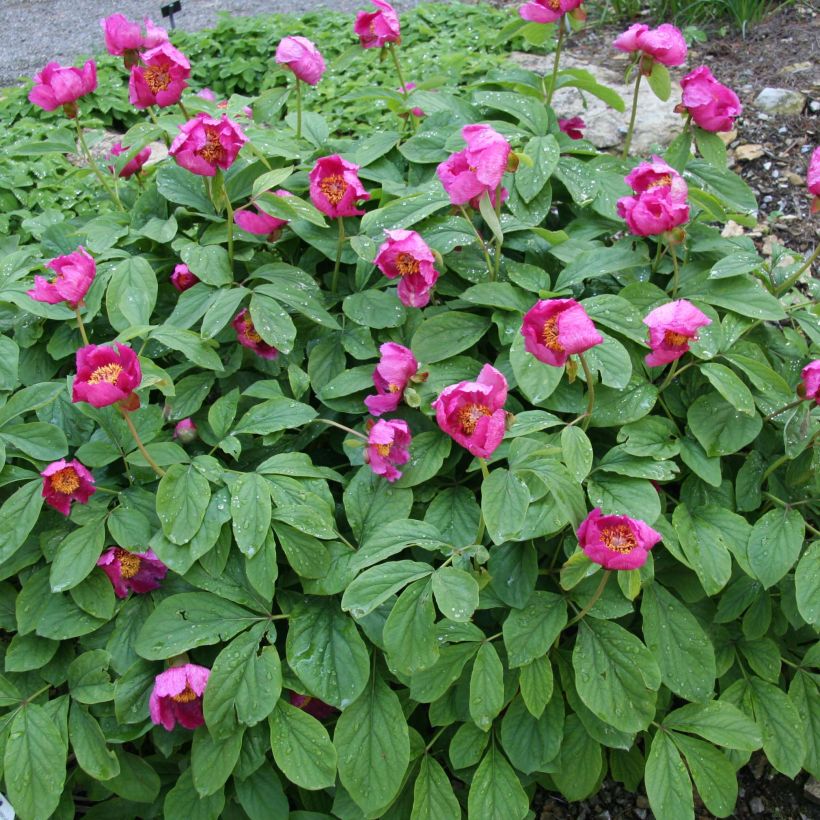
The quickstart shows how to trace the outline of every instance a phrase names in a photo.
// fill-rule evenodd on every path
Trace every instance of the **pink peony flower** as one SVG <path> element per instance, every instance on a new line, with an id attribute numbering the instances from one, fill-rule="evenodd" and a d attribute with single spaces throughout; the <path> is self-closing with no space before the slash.
<path id="1" fill-rule="evenodd" d="M 189 444 L 196 440 L 197 436 L 197 429 L 196 425 L 191 418 L 186 418 L 181 420 L 176 424 L 174 429 L 173 438 L 179 440 L 184 444 Z"/>
<path id="2" fill-rule="evenodd" d="M 151 719 L 154 724 L 161 725 L 168 731 L 172 731 L 178 721 L 185 728 L 193 730 L 204 724 L 202 708 L 202 699 L 210 673 L 208 668 L 188 663 L 181 666 L 172 667 L 156 676 L 154 687 L 149 700 L 149 707 Z"/>
<path id="3" fill-rule="evenodd" d="M 181 132 L 175 139 L 169 151 L 179 165 L 198 175 L 214 177 L 218 168 L 225 170 L 233 164 L 242 146 L 248 139 L 238 124 L 224 115 L 219 119 L 215 119 L 203 112 L 179 127 Z"/>
<path id="4" fill-rule="evenodd" d="M 50 304 L 55 304 L 65 301 L 71 309 L 75 309 L 81 304 L 95 277 L 96 267 L 94 260 L 80 245 L 75 252 L 53 259 L 46 263 L 46 267 L 51 269 L 56 275 L 50 280 L 40 276 L 35 276 L 33 288 L 26 293 L 34 300 Z"/>
<path id="5" fill-rule="evenodd" d="M 686 222 L 689 217 L 689 207 L 687 203 L 688 187 L 680 174 L 664 162 L 660 157 L 654 156 L 652 162 L 641 163 L 624 179 L 635 191 L 637 196 L 624 197 L 618 200 L 617 205 L 618 213 L 625 219 L 632 234 L 642 236 L 657 235 L 670 230 Z"/>
<path id="6" fill-rule="evenodd" d="M 56 62 L 49 62 L 34 78 L 34 85 L 28 95 L 29 102 L 47 111 L 51 111 L 60 106 L 64 106 L 64 112 L 70 118 L 75 118 L 77 114 L 76 100 L 94 91 L 97 87 L 96 65 L 94 60 L 88 60 L 82 69 L 74 67 L 64 67 Z"/>
<path id="7" fill-rule="evenodd" d="M 262 358 L 269 359 L 274 359 L 278 357 L 279 351 L 273 346 L 265 342 L 254 327 L 250 313 L 248 309 L 244 308 L 236 315 L 232 321 L 232 325 L 236 332 L 238 342 L 243 346 L 253 351 Z"/>
<path id="8" fill-rule="evenodd" d="M 411 442 L 411 435 L 407 423 L 402 420 L 379 420 L 370 429 L 368 439 L 366 459 L 375 474 L 383 476 L 391 483 L 403 475 L 395 467 L 409 462 L 410 456 L 408 448 Z"/>
<path id="9" fill-rule="evenodd" d="M 801 372 L 802 383 L 798 388 L 798 392 L 801 393 L 803 398 L 820 403 L 820 359 L 816 359 L 805 366 Z"/>
<path id="10" fill-rule="evenodd" d="M 339 713 L 337 709 L 316 698 L 290 691 L 289 698 L 291 705 L 302 710 L 311 715 L 319 720 L 324 720 L 333 716 Z"/>
<path id="11" fill-rule="evenodd" d="M 508 163 L 511 147 L 505 138 L 488 125 L 477 124 L 465 126 L 462 130 L 462 136 L 468 144 L 466 148 L 454 154 L 438 166 L 437 173 L 453 205 L 461 205 L 480 198 L 484 192 L 494 195 L 500 185 Z"/>
<path id="12" fill-rule="evenodd" d="M 488 458 L 502 442 L 506 429 L 506 413 L 503 408 L 507 395 L 507 382 L 503 374 L 490 365 L 485 364 L 475 382 L 463 381 L 445 388 L 432 404 L 436 411 L 436 419 L 440 428 L 475 457 Z"/>
<path id="13" fill-rule="evenodd" d="M 314 86 L 319 82 L 326 69 L 326 65 L 322 55 L 313 42 L 302 36 L 289 36 L 282 39 L 277 48 L 275 56 L 276 62 L 289 68 L 299 80 Z"/>
<path id="14" fill-rule="evenodd" d="M 175 266 L 174 271 L 170 278 L 171 283 L 176 290 L 181 293 L 192 287 L 200 281 L 198 277 L 192 273 L 186 264 L 180 263 Z"/>
<path id="15" fill-rule="evenodd" d="M 713 132 L 728 131 L 733 128 L 734 120 L 743 110 L 737 95 L 732 90 L 718 82 L 706 66 L 701 66 L 687 75 L 681 80 L 682 94 L 682 106 L 691 116 L 693 121 L 702 129 Z"/>
<path id="16" fill-rule="evenodd" d="M 129 161 L 123 166 L 118 175 L 121 178 L 127 178 L 140 171 L 151 155 L 151 148 L 147 146 L 142 149 Z M 127 154 L 131 149 L 128 147 L 123 147 L 121 143 L 117 142 L 112 147 L 110 153 L 111 157 L 119 156 L 124 153 Z M 109 166 L 109 169 L 113 174 L 116 170 L 114 166 Z"/>
<path id="17" fill-rule="evenodd" d="M 212 102 L 216 102 L 216 95 L 210 87 L 206 87 L 197 92 L 196 96 L 202 99 Z"/>
<path id="18" fill-rule="evenodd" d="M 814 148 L 814 150 L 810 159 L 807 176 L 807 186 L 809 191 L 814 197 L 811 208 L 812 213 L 820 212 L 820 146 Z"/>
<path id="19" fill-rule="evenodd" d="M 370 195 L 364 188 L 357 174 L 359 166 L 345 160 L 338 155 L 319 158 L 309 175 L 311 200 L 315 207 L 328 216 L 333 217 L 359 216 L 365 212 L 356 208 L 356 201 L 370 199 Z"/>
<path id="20" fill-rule="evenodd" d="M 581 5 L 582 0 L 531 0 L 519 8 L 519 15 L 525 20 L 538 23 L 553 23 L 558 21 L 564 14 L 572 12 Z"/>
<path id="21" fill-rule="evenodd" d="M 666 23 L 653 30 L 644 24 L 634 24 L 614 40 L 613 45 L 620 50 L 626 52 L 633 52 L 640 51 L 657 61 L 669 67 L 682 65 L 686 61 L 687 49 L 685 40 L 681 32 L 677 27 Z"/>
<path id="22" fill-rule="evenodd" d="M 649 342 L 652 352 L 645 357 L 646 364 L 651 367 L 661 366 L 680 358 L 690 349 L 689 343 L 697 340 L 697 329 L 711 324 L 711 319 L 687 300 L 678 300 L 663 305 L 653 310 L 643 319 L 643 323 L 649 327 Z"/>
<path id="23" fill-rule="evenodd" d="M 384 0 L 371 0 L 372 4 L 377 7 L 377 11 L 369 13 L 361 12 L 357 15 L 354 25 L 354 32 L 360 37 L 360 43 L 363 48 L 380 48 L 390 43 L 398 44 L 401 42 L 399 17 L 393 7 Z"/>
<path id="24" fill-rule="evenodd" d="M 553 366 L 564 366 L 570 355 L 582 353 L 594 346 L 602 343 L 603 339 L 582 306 L 572 299 L 553 299 L 538 301 L 524 316 L 521 332 L 525 340 L 525 349 L 540 361 Z"/>
<path id="25" fill-rule="evenodd" d="M 579 140 L 584 138 L 583 130 L 587 127 L 585 122 L 580 116 L 576 116 L 569 119 L 559 119 L 558 122 L 559 129 L 573 140 Z"/>
<path id="26" fill-rule="evenodd" d="M 400 86 L 397 90 L 400 92 L 405 92 L 408 94 L 417 88 L 416 84 L 413 82 L 408 82 L 405 86 Z M 420 107 L 415 107 L 411 109 L 410 113 L 417 118 L 421 118 L 426 116 L 425 112 Z M 406 118 L 406 114 L 402 114 L 402 118 Z"/>
<path id="27" fill-rule="evenodd" d="M 96 491 L 94 479 L 89 470 L 76 459 L 69 461 L 62 459 L 48 465 L 40 474 L 43 478 L 42 496 L 47 504 L 65 516 L 69 515 L 72 501 L 76 501 L 82 504 L 88 503 L 89 499 Z"/>
<path id="28" fill-rule="evenodd" d="M 79 349 L 76 355 L 77 373 L 73 381 L 72 402 L 84 401 L 98 408 L 120 403 L 127 410 L 136 410 L 139 406 L 139 399 L 133 391 L 138 388 L 142 377 L 139 361 L 137 356 L 129 346 L 118 342 L 115 348 L 105 345 L 88 345 Z"/>
<path id="29" fill-rule="evenodd" d="M 151 106 L 166 107 L 178 103 L 187 84 L 187 80 L 190 76 L 190 64 L 186 57 L 168 42 L 163 42 L 141 55 L 142 65 L 132 65 L 129 83 L 129 100 L 137 109 L 144 109 Z"/>
<path id="30" fill-rule="evenodd" d="M 125 598 L 132 592 L 142 594 L 159 588 L 169 569 L 150 549 L 143 553 L 136 553 L 117 547 L 113 547 L 103 552 L 97 562 L 111 581 L 116 597 Z"/>
<path id="31" fill-rule="evenodd" d="M 589 559 L 609 570 L 634 570 L 645 564 L 649 550 L 663 537 L 643 521 L 623 515 L 602 515 L 601 509 L 596 507 L 589 514 L 579 527 L 577 534 L 580 546 Z"/>
<path id="32" fill-rule="evenodd" d="M 143 35 L 139 22 L 128 20 L 123 14 L 115 14 L 100 20 L 104 33 L 106 48 L 109 53 L 114 56 L 124 56 L 126 68 L 129 68 L 137 62 L 139 51 L 154 48 L 164 42 L 168 42 L 168 35 L 165 30 L 155 25 L 150 18 L 144 18 L 146 33 Z"/>
<path id="33" fill-rule="evenodd" d="M 423 307 L 428 304 L 431 290 L 439 276 L 439 272 L 433 267 L 435 260 L 431 250 L 417 232 L 408 230 L 391 230 L 386 232 L 388 238 L 380 247 L 374 263 L 389 279 L 400 278 L 397 290 L 399 298 L 404 305 L 412 307 Z"/>
<path id="34" fill-rule="evenodd" d="M 377 416 L 396 410 L 402 399 L 405 390 L 411 377 L 415 375 L 418 370 L 418 363 L 414 355 L 408 348 L 393 342 L 381 344 L 380 349 L 381 358 L 373 373 L 373 379 L 377 394 L 365 397 L 364 402 L 368 410 L 372 415 Z"/>
<path id="35" fill-rule="evenodd" d="M 268 236 L 270 241 L 274 241 L 283 227 L 288 224 L 288 221 L 269 215 L 257 206 L 254 210 L 248 209 L 237 210 L 234 215 L 234 222 L 242 229 L 251 234 Z M 292 196 L 291 192 L 281 189 L 275 192 L 276 196 L 284 198 Z"/>

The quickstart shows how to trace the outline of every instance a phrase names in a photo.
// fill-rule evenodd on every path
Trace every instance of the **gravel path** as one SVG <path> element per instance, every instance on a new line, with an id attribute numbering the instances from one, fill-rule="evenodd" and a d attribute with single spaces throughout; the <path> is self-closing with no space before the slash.
<path id="1" fill-rule="evenodd" d="M 4 44 L 0 52 L 0 87 L 11 85 L 36 72 L 52 59 L 70 65 L 79 57 L 103 50 L 103 39 L 99 19 L 119 11 L 134 20 L 149 16 L 157 23 L 163 24 L 160 11 L 162 0 L 0 0 L 0 28 Z M 215 26 L 219 11 L 241 16 L 276 13 L 302 13 L 324 7 L 351 13 L 369 6 L 368 0 L 182 0 L 182 12 L 176 16 L 177 28 L 192 31 Z M 398 0 L 395 5 L 399 10 L 415 6 L 419 0 Z"/>

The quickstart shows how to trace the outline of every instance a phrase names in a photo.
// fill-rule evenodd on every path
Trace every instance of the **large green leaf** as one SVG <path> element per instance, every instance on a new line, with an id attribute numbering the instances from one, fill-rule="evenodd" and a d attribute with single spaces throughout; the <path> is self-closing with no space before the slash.
<path id="1" fill-rule="evenodd" d="M 410 344 L 419 362 L 428 363 L 438 362 L 451 357 L 469 348 L 481 339 L 489 328 L 489 319 L 485 316 L 457 311 L 449 311 L 439 313 L 423 321 L 414 334 Z"/>
<path id="2" fill-rule="evenodd" d="M 672 732 L 670 736 L 677 747 L 683 753 L 696 788 L 708 810 L 719 817 L 728 817 L 734 808 L 737 797 L 738 787 L 735 768 L 726 755 L 709 744 L 694 738 Z"/>
<path id="3" fill-rule="evenodd" d="M 337 753 L 324 726 L 307 712 L 280 700 L 269 719 L 270 725 L 271 747 L 275 762 L 289 780 L 301 787 L 310 790 L 323 789 L 334 785 L 336 778 Z"/>
<path id="4" fill-rule="evenodd" d="M 421 579 L 409 585 L 398 598 L 384 624 L 382 638 L 392 668 L 404 674 L 411 674 L 433 666 L 439 655 L 439 647 L 434 626 L 435 612 L 432 601 L 432 583 L 426 579 Z"/>
<path id="5" fill-rule="evenodd" d="M 656 816 L 671 820 L 694 820 L 694 807 L 691 782 L 685 764 L 670 737 L 664 731 L 658 731 L 653 740 L 646 764 L 645 782 L 650 805 Z"/>
<path id="6" fill-rule="evenodd" d="M 156 511 L 166 538 L 174 544 L 181 545 L 191 540 L 202 525 L 211 495 L 211 489 L 208 480 L 192 465 L 177 465 L 170 467 L 159 483 L 156 499 Z"/>
<path id="7" fill-rule="evenodd" d="M 752 529 L 747 546 L 749 563 L 755 575 L 765 588 L 769 588 L 779 581 L 792 567 L 797 561 L 804 542 L 805 524 L 803 517 L 797 509 L 779 508 L 770 511 L 757 520 Z"/>
<path id="8" fill-rule="evenodd" d="M 268 484 L 262 476 L 255 473 L 244 473 L 239 476 L 231 486 L 231 506 L 233 533 L 238 547 L 247 557 L 252 557 L 262 545 L 270 529 L 271 513 L 271 498 Z"/>
<path id="9" fill-rule="evenodd" d="M 493 740 L 483 760 L 474 774 L 468 797 L 468 816 L 485 820 L 523 820 L 529 809 L 529 801 L 516 774 Z"/>
<path id="10" fill-rule="evenodd" d="M 567 622 L 566 602 L 560 595 L 539 590 L 534 592 L 525 606 L 519 609 L 512 609 L 503 624 L 504 643 L 508 656 L 508 664 L 511 668 L 525 666 L 537 658 L 547 654 L 552 644 Z"/>
<path id="11" fill-rule="evenodd" d="M 500 544 L 514 539 L 521 529 L 530 499 L 530 494 L 526 484 L 514 473 L 502 468 L 496 467 L 482 483 L 481 504 L 487 531 L 495 544 Z"/>
<path id="12" fill-rule="evenodd" d="M 495 718 L 500 712 L 504 704 L 504 693 L 503 666 L 497 652 L 492 644 L 487 642 L 482 644 L 477 654 L 470 679 L 469 706 L 471 717 L 478 727 L 484 731 L 489 731 Z"/>
<path id="13" fill-rule="evenodd" d="M 413 808 L 409 820 L 460 820 L 461 816 L 460 806 L 454 794 L 450 780 L 445 771 L 435 758 L 425 754 L 422 760 L 418 774 L 415 782 L 413 796 Z"/>

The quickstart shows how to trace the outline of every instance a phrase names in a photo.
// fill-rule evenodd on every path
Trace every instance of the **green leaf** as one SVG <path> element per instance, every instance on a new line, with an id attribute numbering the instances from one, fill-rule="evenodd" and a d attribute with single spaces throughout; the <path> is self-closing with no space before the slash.
<path id="1" fill-rule="evenodd" d="M 521 668 L 519 679 L 521 696 L 530 713 L 536 718 L 540 717 L 552 697 L 554 685 L 552 668 L 547 656 L 542 656 L 535 659 Z"/>
<path id="2" fill-rule="evenodd" d="M 203 246 L 191 243 L 184 246 L 180 254 L 183 262 L 188 265 L 191 271 L 204 283 L 215 287 L 228 285 L 233 283 L 233 277 L 226 249 L 218 245 L 207 245 Z"/>
<path id="3" fill-rule="evenodd" d="M 430 703 L 441 697 L 460 676 L 466 663 L 475 655 L 479 648 L 477 644 L 472 642 L 468 642 L 443 646 L 437 663 L 431 668 L 415 674 L 411 678 L 411 696 L 413 700 L 423 703 Z"/>
<path id="4" fill-rule="evenodd" d="M 181 545 L 191 540 L 202 525 L 211 495 L 211 489 L 208 480 L 192 465 L 172 465 L 160 481 L 157 491 L 156 502 L 156 511 L 166 538 L 174 544 Z"/>
<path id="5" fill-rule="evenodd" d="M 719 487 L 722 481 L 720 459 L 719 457 L 708 457 L 698 442 L 688 436 L 679 439 L 681 460 L 702 480 L 714 487 Z"/>
<path id="6" fill-rule="evenodd" d="M 601 746 L 589 733 L 576 714 L 569 714 L 566 720 L 562 744 L 561 765 L 559 769 L 551 774 L 553 781 L 567 800 L 574 801 L 583 799 L 591 795 L 598 787 L 602 773 L 602 762 Z"/>
<path id="7" fill-rule="evenodd" d="M 579 483 L 583 481 L 591 469 L 593 458 L 592 446 L 586 434 L 577 426 L 566 426 L 561 433 L 561 444 L 563 455 L 563 460 L 573 478 Z"/>
<path id="8" fill-rule="evenodd" d="M 388 655 L 391 667 L 404 674 L 411 674 L 429 668 L 434 665 L 439 655 L 439 648 L 434 626 L 435 613 L 432 601 L 431 581 L 422 578 L 409 585 L 398 598 L 384 624 L 382 636 L 385 649 Z"/>
<path id="9" fill-rule="evenodd" d="M 313 536 L 282 523 L 274 522 L 274 529 L 289 563 L 291 567 L 301 578 L 323 578 L 330 568 L 330 557 L 326 548 L 322 542 Z"/>
<path id="10" fill-rule="evenodd" d="M 201 336 L 204 340 L 216 337 L 219 333 L 236 314 L 240 304 L 247 297 L 248 291 L 245 287 L 225 287 L 215 292 L 203 317 L 201 327 Z M 190 291 L 185 291 L 182 298 Z"/>
<path id="11" fill-rule="evenodd" d="M 10 425 L 3 428 L 0 438 L 4 439 L 7 443 L 36 460 L 53 461 L 61 458 L 67 454 L 68 448 L 65 433 L 56 425 L 39 422 L 30 423 Z"/>
<path id="12" fill-rule="evenodd" d="M 270 529 L 271 517 L 271 497 L 267 482 L 262 476 L 255 473 L 243 473 L 231 485 L 231 512 L 234 537 L 241 552 L 251 558 L 262 545 Z"/>
<path id="13" fill-rule="evenodd" d="M 748 416 L 754 416 L 756 411 L 754 399 L 749 389 L 733 371 L 723 365 L 715 363 L 700 364 L 700 371 L 723 397 L 728 402 L 738 411 Z"/>
<path id="14" fill-rule="evenodd" d="M 546 655 L 555 640 L 567 624 L 566 602 L 560 595 L 538 590 L 533 593 L 525 607 L 518 609 L 512 609 L 503 624 L 503 637 L 508 656 L 508 664 L 511 668 L 524 666 L 539 657 Z"/>
<path id="15" fill-rule="evenodd" d="M 358 576 L 346 589 L 341 602 L 342 610 L 349 611 L 356 620 L 363 618 L 409 584 L 432 574 L 433 569 L 429 564 L 407 560 L 389 562 L 370 568 Z"/>
<path id="16" fill-rule="evenodd" d="M 500 712 L 504 705 L 504 695 L 503 666 L 494 647 L 491 643 L 482 643 L 475 660 L 470 680 L 469 708 L 471 717 L 478 727 L 484 731 L 489 731 L 495 718 Z"/>
<path id="17" fill-rule="evenodd" d="M 496 467 L 482 483 L 481 498 L 482 511 L 488 533 L 496 545 L 514 539 L 521 530 L 530 500 L 530 494 L 526 484 L 515 474 L 503 468 Z"/>
<path id="18" fill-rule="evenodd" d="M 549 118 L 543 102 L 539 99 L 512 92 L 486 91 L 480 91 L 473 94 L 474 102 L 478 105 L 502 111 L 515 117 L 524 128 L 537 135 L 546 135 L 549 127 Z"/>
<path id="19" fill-rule="evenodd" d="M 468 721 L 460 724 L 449 744 L 449 759 L 454 769 L 462 769 L 477 765 L 483 754 L 491 735 L 481 730 L 473 723 Z"/>
<path id="20" fill-rule="evenodd" d="M 410 820 L 461 820 L 461 810 L 446 772 L 436 760 L 429 755 L 425 754 L 421 762 L 419 772 L 415 782 L 413 796 L 413 806 Z"/>
<path id="21" fill-rule="evenodd" d="M 658 731 L 652 741 L 651 749 L 646 762 L 645 784 L 651 808 L 657 817 L 662 817 L 667 820 L 694 820 L 694 805 L 691 782 L 685 764 L 670 737 L 662 731 Z"/>
<path id="22" fill-rule="evenodd" d="M 198 795 L 203 798 L 222 790 L 238 761 L 244 732 L 239 731 L 220 740 L 213 738 L 206 727 L 200 727 L 195 731 L 191 751 L 191 768 L 194 787 Z"/>
<path id="23" fill-rule="evenodd" d="M 533 167 L 520 166 L 515 176 L 515 185 L 522 198 L 526 203 L 530 203 L 541 191 L 547 183 L 558 163 L 560 153 L 557 141 L 553 135 L 549 135 L 541 137 L 534 137 L 525 145 L 524 154 L 533 160 Z"/>
<path id="24" fill-rule="evenodd" d="M 161 784 L 160 779 L 155 770 L 146 761 L 135 755 L 117 749 L 116 753 L 120 768 L 120 773 L 106 782 L 105 786 L 119 796 L 127 800 L 139 803 L 152 803 L 158 796 Z"/>
<path id="25" fill-rule="evenodd" d="M 347 708 L 338 719 L 334 736 L 334 744 L 339 758 L 339 777 L 342 784 L 360 808 L 371 815 L 387 806 L 400 790 L 410 759 L 410 745 L 407 723 L 398 697 L 388 685 L 378 677 L 373 678 L 358 699 Z"/>
<path id="26" fill-rule="evenodd" d="M 122 261 L 115 267 L 109 283 L 106 295 L 106 305 L 109 318 L 114 328 L 119 331 L 127 329 L 129 325 L 137 327 L 150 324 L 150 318 L 156 302 L 158 289 L 157 277 L 148 261 L 142 257 L 131 257 Z"/>
<path id="27" fill-rule="evenodd" d="M 755 576 L 767 589 L 775 584 L 790 570 L 797 560 L 804 542 L 805 530 L 805 521 L 798 510 L 785 508 L 777 508 L 770 511 L 757 520 L 752 529 L 748 544 L 748 559 Z"/>
<path id="28" fill-rule="evenodd" d="M 524 395 L 535 405 L 542 405 L 553 393 L 563 377 L 564 367 L 553 367 L 541 362 L 525 350 L 523 337 L 517 333 L 510 350 L 510 360 L 517 383 Z"/>
<path id="29" fill-rule="evenodd" d="M 673 514 L 673 525 L 685 555 L 707 594 L 713 595 L 720 591 L 728 582 L 731 576 L 731 556 L 721 530 L 694 512 L 691 513 L 685 504 L 678 504 Z"/>
<path id="30" fill-rule="evenodd" d="M 423 320 L 411 339 L 411 347 L 418 360 L 427 363 L 443 361 L 469 348 L 482 338 L 490 326 L 489 317 L 457 311 L 446 311 Z"/>
<path id="31" fill-rule="evenodd" d="M 661 63 L 657 61 L 653 61 L 651 72 L 647 78 L 650 87 L 657 98 L 664 102 L 669 99 L 671 92 L 671 81 L 668 69 Z"/>
<path id="32" fill-rule="evenodd" d="M 735 769 L 727 756 L 709 744 L 691 737 L 672 732 L 670 737 L 685 757 L 696 788 L 708 810 L 719 817 L 728 817 L 734 808 L 737 797 L 738 787 Z"/>
<path id="33" fill-rule="evenodd" d="M 217 820 L 222 814 L 225 801 L 224 791 L 220 789 L 215 793 L 203 798 L 194 788 L 192 767 L 185 770 L 178 779 L 174 787 L 166 794 L 163 806 L 163 817 L 167 820 Z"/>
<path id="34" fill-rule="evenodd" d="M 402 477 L 392 484 L 397 487 L 414 487 L 429 480 L 438 474 L 446 457 L 450 454 L 452 439 L 438 431 L 430 431 L 414 435 L 410 449 L 410 460 L 402 469 Z"/>
<path id="35" fill-rule="evenodd" d="M 174 164 L 163 163 L 158 170 L 156 179 L 158 192 L 169 201 L 178 204 L 190 206 L 204 214 L 213 214 L 213 207 L 206 194 L 204 180 L 181 167 Z"/>
<path id="36" fill-rule="evenodd" d="M 488 566 L 493 589 L 500 599 L 509 606 L 519 608 L 526 606 L 534 589 L 538 575 L 538 560 L 534 547 L 530 544 L 522 542 L 510 542 L 494 548 L 491 552 Z"/>
<path id="37" fill-rule="evenodd" d="M 109 678 L 108 669 L 110 661 L 110 655 L 104 649 L 87 651 L 75 658 L 68 667 L 68 682 L 72 697 L 79 702 L 86 704 L 92 704 L 110 701 L 114 696 L 114 687 Z"/>
<path id="38" fill-rule="evenodd" d="M 86 773 L 96 780 L 105 781 L 114 777 L 121 771 L 117 757 L 107 746 L 105 737 L 96 719 L 83 706 L 72 702 L 69 717 L 69 735 L 72 749 L 79 765 Z"/>
<path id="39" fill-rule="evenodd" d="M 763 749 L 772 766 L 787 777 L 795 777 L 802 767 L 807 751 L 807 746 L 800 715 L 793 702 L 779 687 L 758 678 L 751 678 L 750 683 L 751 697 L 756 721 L 762 732 Z"/>
<path id="40" fill-rule="evenodd" d="M 479 586 L 474 576 L 463 570 L 452 567 L 441 567 L 432 575 L 432 588 L 438 608 L 445 617 L 455 622 L 466 622 L 471 620 L 473 614 L 479 603 Z"/>
<path id="41" fill-rule="evenodd" d="M 317 413 L 311 406 L 281 397 L 275 397 L 251 407 L 239 421 L 232 431 L 234 435 L 244 434 L 249 435 L 266 435 L 290 428 L 300 427 L 315 418 Z"/>
<path id="42" fill-rule="evenodd" d="M 464 487 L 448 487 L 439 492 L 427 508 L 425 514 L 425 522 L 435 526 L 440 532 L 444 541 L 458 547 L 466 546 L 475 543 L 480 516 L 480 509 L 473 493 Z"/>
<path id="43" fill-rule="evenodd" d="M 717 306 L 754 319 L 770 320 L 777 321 L 783 319 L 785 315 L 781 304 L 775 297 L 768 293 L 760 282 L 746 275 L 722 279 L 693 279 L 691 283 L 682 287 L 679 296 Z"/>
<path id="44" fill-rule="evenodd" d="M 283 353 L 290 353 L 293 348 L 297 332 L 292 320 L 286 310 L 274 299 L 259 292 L 254 292 L 251 298 L 249 309 L 254 328 L 265 342 L 273 346 Z"/>
<path id="45" fill-rule="evenodd" d="M 654 718 L 657 688 L 661 685 L 661 673 L 652 655 L 639 639 L 614 622 L 588 618 L 581 622 L 572 660 L 578 694 L 583 702 L 597 717 L 621 731 L 632 732 L 644 730 Z"/>
<path id="46" fill-rule="evenodd" d="M 61 541 L 53 560 L 50 571 L 50 584 L 53 592 L 62 592 L 75 587 L 88 576 L 95 566 L 103 550 L 105 543 L 105 526 L 101 521 L 74 530 Z"/>
<path id="47" fill-rule="evenodd" d="M 406 320 L 406 310 L 395 294 L 389 293 L 384 291 L 371 289 L 363 292 L 350 295 L 346 297 L 343 303 L 343 313 L 357 324 L 366 327 L 380 329 L 398 327 Z"/>
<path id="48" fill-rule="evenodd" d="M 336 779 L 337 752 L 324 726 L 315 717 L 280 699 L 269 719 L 270 727 L 271 748 L 276 764 L 292 783 L 309 790 L 317 790 L 334 786 Z"/>
<path id="49" fill-rule="evenodd" d="M 589 480 L 587 484 L 587 491 L 591 504 L 602 509 L 604 514 L 627 515 L 640 519 L 651 525 L 657 520 L 661 512 L 658 492 L 649 480 L 620 476 L 606 473 Z"/>
<path id="50" fill-rule="evenodd" d="M 551 761 L 555 759 L 561 749 L 564 725 L 564 711 L 562 698 L 551 698 L 548 708 L 537 718 L 533 717 L 521 697 L 515 697 L 505 712 L 501 727 L 501 741 L 505 752 L 515 768 L 527 774 L 541 770 Z"/>
<path id="51" fill-rule="evenodd" d="M 698 735 L 713 743 L 727 748 L 745 751 L 752 751 L 762 746 L 762 739 L 759 728 L 754 721 L 729 702 L 717 700 L 702 704 L 688 704 L 668 714 L 663 722 L 664 727 Z"/>
<path id="52" fill-rule="evenodd" d="M 501 753 L 493 740 L 485 756 L 474 775 L 468 796 L 468 817 L 486 820 L 524 820 L 529 810 L 529 800 L 515 772 Z"/>
<path id="53" fill-rule="evenodd" d="M 288 800 L 283 791 L 280 779 L 270 764 L 265 763 L 245 779 L 234 778 L 234 782 L 237 798 L 242 808 L 251 820 L 268 820 L 272 817 L 287 817 L 289 810 Z"/>
<path id="54" fill-rule="evenodd" d="M 8 497 L 0 508 L 0 519 L 5 523 L 0 532 L 0 563 L 5 562 L 14 555 L 22 545 L 37 521 L 43 504 L 42 488 L 43 483 L 40 477 L 24 484 Z"/>
<path id="55" fill-rule="evenodd" d="M 807 623 L 815 625 L 820 621 L 820 542 L 815 542 L 807 550 L 797 565 L 795 572 L 795 584 L 796 602 L 798 610 Z"/>
<path id="56" fill-rule="evenodd" d="M 210 370 L 220 371 L 224 368 L 222 362 L 215 349 L 204 341 L 199 334 L 166 324 L 155 328 L 151 332 L 151 338 L 165 346 L 178 351 L 195 364 Z"/>

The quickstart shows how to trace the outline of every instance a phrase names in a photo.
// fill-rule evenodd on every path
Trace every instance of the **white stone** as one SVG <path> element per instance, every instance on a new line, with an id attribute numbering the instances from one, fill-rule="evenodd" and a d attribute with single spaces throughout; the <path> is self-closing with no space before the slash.
<path id="1" fill-rule="evenodd" d="M 805 104 L 805 96 L 800 92 L 788 89 L 767 87 L 762 90 L 755 100 L 754 105 L 759 109 L 769 114 L 796 115 L 801 113 Z"/>

